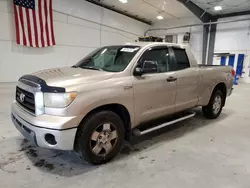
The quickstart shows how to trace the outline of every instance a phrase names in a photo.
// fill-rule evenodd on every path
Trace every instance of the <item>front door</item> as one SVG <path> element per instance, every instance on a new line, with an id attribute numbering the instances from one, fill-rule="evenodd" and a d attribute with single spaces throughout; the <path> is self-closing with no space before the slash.
<path id="1" fill-rule="evenodd" d="M 158 70 L 154 73 L 144 74 L 141 76 L 134 76 L 133 82 L 134 90 L 135 111 L 136 121 L 137 124 L 166 115 L 170 114 L 175 112 L 175 108 L 176 88 L 177 87 L 175 79 L 168 79 L 171 78 L 175 78 L 175 72 L 169 72 L 170 66 L 171 66 L 170 61 L 169 49 L 165 46 L 160 47 L 156 47 L 148 49 L 141 57 L 139 61 L 137 67 L 142 67 L 143 62 L 148 61 L 152 61 L 156 62 L 158 66 Z"/>

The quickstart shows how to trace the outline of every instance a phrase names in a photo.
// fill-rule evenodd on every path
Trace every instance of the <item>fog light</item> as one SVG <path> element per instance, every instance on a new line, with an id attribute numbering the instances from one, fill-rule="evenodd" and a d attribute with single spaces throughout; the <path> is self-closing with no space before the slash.
<path id="1" fill-rule="evenodd" d="M 57 142 L 54 135 L 50 134 L 46 134 L 45 137 L 46 142 L 50 144 L 51 145 L 56 145 L 57 143 Z"/>

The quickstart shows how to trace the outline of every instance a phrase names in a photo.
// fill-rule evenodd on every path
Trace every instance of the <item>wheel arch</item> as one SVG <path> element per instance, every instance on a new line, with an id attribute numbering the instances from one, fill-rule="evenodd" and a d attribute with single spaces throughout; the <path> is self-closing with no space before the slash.
<path id="1" fill-rule="evenodd" d="M 226 99 L 227 93 L 227 88 L 225 83 L 223 82 L 218 83 L 216 86 L 215 86 L 211 95 L 210 98 L 210 100 L 212 96 L 215 91 L 220 90 L 223 94 L 224 98 L 223 99 L 223 106 L 225 106 Z"/>
<path id="2" fill-rule="evenodd" d="M 111 104 L 107 104 L 99 106 L 89 111 L 84 117 L 81 121 L 79 125 L 79 126 L 84 123 L 85 120 L 90 116 L 95 113 L 106 110 L 109 111 L 111 111 L 117 114 L 121 119 L 124 125 L 125 133 L 125 138 L 126 140 L 130 140 L 131 134 L 131 116 L 128 110 L 124 105 L 116 103 L 109 103 Z"/>

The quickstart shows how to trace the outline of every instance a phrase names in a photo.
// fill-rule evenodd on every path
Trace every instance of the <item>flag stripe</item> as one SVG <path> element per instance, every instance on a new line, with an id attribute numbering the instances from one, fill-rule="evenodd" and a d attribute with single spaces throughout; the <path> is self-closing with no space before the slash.
<path id="1" fill-rule="evenodd" d="M 17 44 L 20 44 L 20 37 L 19 24 L 18 17 L 17 8 L 15 4 L 14 6 L 14 14 L 15 20 L 16 34 L 16 38 Z"/>
<path id="2" fill-rule="evenodd" d="M 32 35 L 30 21 L 29 9 L 26 8 L 25 10 L 26 12 L 26 16 L 27 30 L 28 28 L 27 32 L 28 30 L 27 35 L 29 40 L 28 40 L 30 44 L 31 47 L 33 47 L 32 40 Z"/>
<path id="3" fill-rule="evenodd" d="M 32 47 L 36 47 L 35 38 L 34 24 L 32 23 L 34 22 L 33 19 L 34 19 L 33 15 L 33 11 L 32 10 L 34 9 L 29 9 L 29 15 L 30 21 L 31 33 L 31 37 L 32 43 L 31 41 Z"/>
<path id="4" fill-rule="evenodd" d="M 36 18 L 37 26 L 36 24 L 37 29 L 38 41 L 38 47 L 44 47 L 42 46 L 41 33 L 40 25 L 39 12 L 39 3 L 36 3 L 35 8 Z"/>
<path id="5" fill-rule="evenodd" d="M 47 1 L 45 0 L 44 2 L 44 6 L 45 20 L 45 27 L 46 33 L 47 45 L 50 46 L 49 30 L 48 25 L 48 14 L 47 5 Z"/>
<path id="6" fill-rule="evenodd" d="M 22 8 L 23 18 L 23 23 L 24 29 L 23 34 L 24 32 L 26 40 L 26 44 L 29 48 L 30 46 L 30 42 L 28 36 L 28 30 L 27 21 L 26 10 L 23 6 Z"/>
<path id="7" fill-rule="evenodd" d="M 35 39 L 35 43 L 36 47 L 39 47 L 38 40 L 38 36 L 37 25 L 36 16 L 36 12 L 33 8 L 32 12 L 33 18 L 34 34 L 35 36 L 34 35 Z"/>
<path id="8" fill-rule="evenodd" d="M 49 6 L 50 16 L 50 21 L 51 29 L 52 41 L 52 45 L 55 45 L 55 38 L 54 34 L 53 19 L 52 4 L 52 0 L 50 0 Z"/>
<path id="9" fill-rule="evenodd" d="M 19 30 L 20 34 L 19 35 L 20 41 L 20 45 L 24 45 L 23 33 L 21 25 L 21 21 L 19 12 L 19 8 L 17 5 L 16 8 L 18 14 L 17 18 L 18 20 Z"/>
<path id="10" fill-rule="evenodd" d="M 45 48 L 46 47 L 48 46 L 46 33 L 45 22 L 46 22 L 45 17 L 44 5 L 44 1 L 47 1 L 45 0 L 40 0 L 41 2 L 41 6 L 42 20 L 43 34 L 42 32 L 43 35 Z"/>
<path id="11" fill-rule="evenodd" d="M 24 24 L 23 13 L 22 8 L 23 7 L 19 6 L 19 12 L 20 18 L 19 16 L 20 20 L 21 26 L 23 37 L 23 44 L 26 46 L 27 45 L 25 33 Z"/>
<path id="12" fill-rule="evenodd" d="M 45 47 L 44 36 L 43 22 L 42 13 L 42 0 L 39 0 L 38 3 L 39 16 L 40 28 L 41 33 L 40 34 L 41 39 L 42 47 Z"/>
<path id="13" fill-rule="evenodd" d="M 46 1 L 48 1 L 46 5 L 48 6 L 46 6 L 47 14 L 47 20 L 46 18 L 47 22 L 48 28 L 49 44 L 51 44 L 49 46 L 53 45 L 52 44 L 51 28 L 50 20 L 51 22 L 50 15 L 49 7 L 50 5 L 49 0 Z"/>

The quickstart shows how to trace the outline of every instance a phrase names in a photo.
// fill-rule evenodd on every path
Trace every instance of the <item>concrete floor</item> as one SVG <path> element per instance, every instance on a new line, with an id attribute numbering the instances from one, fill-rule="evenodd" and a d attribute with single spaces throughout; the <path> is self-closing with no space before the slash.
<path id="1" fill-rule="evenodd" d="M 118 157 L 110 163 L 100 166 L 94 166 L 88 165 L 80 160 L 71 152 L 52 151 L 31 146 L 29 142 L 25 141 L 12 124 L 10 120 L 10 104 L 14 97 L 14 87 L 6 85 L 0 86 L 0 97 L 1 101 L 0 114 L 0 188 L 17 188 L 21 187 L 30 188 L 61 188 L 98 187 L 113 188 L 117 187 L 126 188 L 124 187 L 149 188 L 155 187 L 186 188 L 219 188 L 250 187 L 250 111 L 250 100 L 249 96 L 250 92 L 250 85 L 242 84 L 236 87 L 234 94 L 229 98 L 221 116 L 216 120 L 207 120 L 203 118 L 200 109 L 196 110 L 198 114 L 195 118 L 188 120 L 152 134 L 134 140 L 132 144 L 127 144 Z"/>

